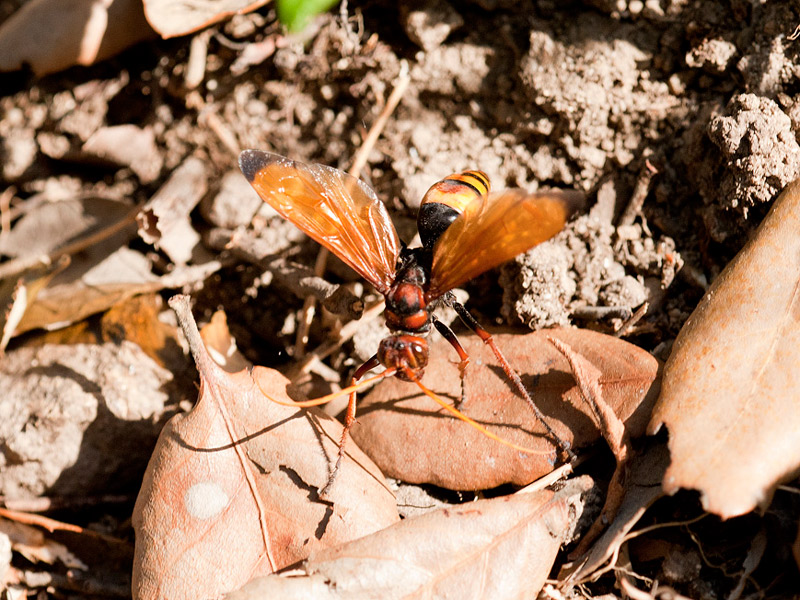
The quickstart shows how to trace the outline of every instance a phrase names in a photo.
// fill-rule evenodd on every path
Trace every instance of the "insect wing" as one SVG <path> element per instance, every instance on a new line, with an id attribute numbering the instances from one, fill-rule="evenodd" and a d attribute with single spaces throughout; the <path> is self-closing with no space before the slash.
<path id="1" fill-rule="evenodd" d="M 303 164 L 278 155 L 256 150 L 246 150 L 240 155 L 239 162 L 241 170 L 262 199 L 311 238 L 327 248 L 383 293 L 387 292 L 393 281 L 400 247 L 399 239 L 386 209 L 371 189 L 364 183 L 339 170 L 319 164 Z"/>
<path id="2" fill-rule="evenodd" d="M 466 206 L 463 212 L 447 229 L 435 244 L 430 282 L 426 297 L 430 301 L 440 296 L 449 290 L 506 261 L 550 238 L 561 230 L 568 219 L 583 203 L 583 193 L 573 191 L 553 191 L 533 194 L 517 189 L 484 196 Z"/>

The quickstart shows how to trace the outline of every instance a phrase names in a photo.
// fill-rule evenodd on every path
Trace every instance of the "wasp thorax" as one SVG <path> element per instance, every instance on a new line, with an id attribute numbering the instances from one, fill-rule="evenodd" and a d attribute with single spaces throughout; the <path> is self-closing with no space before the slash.
<path id="1" fill-rule="evenodd" d="M 410 380 L 405 369 L 411 370 L 415 377 L 421 377 L 422 373 L 428 362 L 428 345 L 426 340 L 418 336 L 405 335 L 393 335 L 383 339 L 378 347 L 377 358 L 384 367 L 397 369 L 397 376 L 401 379 Z"/>

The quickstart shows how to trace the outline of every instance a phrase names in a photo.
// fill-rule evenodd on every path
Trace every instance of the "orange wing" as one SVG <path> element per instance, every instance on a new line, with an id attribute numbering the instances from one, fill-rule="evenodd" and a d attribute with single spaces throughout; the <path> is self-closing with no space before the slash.
<path id="1" fill-rule="evenodd" d="M 317 164 L 303 164 L 278 155 L 256 150 L 245 150 L 239 157 L 239 167 L 261 198 L 310 237 L 327 248 L 383 293 L 387 292 L 393 281 L 400 248 L 399 239 L 385 207 L 366 184 L 337 169 Z"/>
<path id="2" fill-rule="evenodd" d="M 532 194 L 516 189 L 483 196 L 466 206 L 463 212 L 447 229 L 435 244 L 430 283 L 426 296 L 429 301 L 441 296 L 449 290 L 506 261 L 542 242 L 547 240 L 560 231 L 572 213 L 582 206 L 584 197 L 582 193 L 573 191 L 554 191 Z"/>

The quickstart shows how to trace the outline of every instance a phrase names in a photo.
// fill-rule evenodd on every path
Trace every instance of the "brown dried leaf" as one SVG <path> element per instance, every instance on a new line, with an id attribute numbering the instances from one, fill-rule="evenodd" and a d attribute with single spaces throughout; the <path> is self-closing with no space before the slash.
<path id="1" fill-rule="evenodd" d="M 45 332 L 32 338 L 26 339 L 26 346 L 50 344 L 101 344 L 107 342 L 119 344 L 124 340 L 132 341 L 161 366 L 173 367 L 178 362 L 183 362 L 184 356 L 178 340 L 176 327 L 163 322 L 158 318 L 164 302 L 158 294 L 145 294 L 123 300 L 114 305 L 100 318 L 99 327 L 85 320 L 57 330 Z"/>
<path id="2" fill-rule="evenodd" d="M 0 71 L 12 71 L 22 68 L 24 64 L 29 64 L 36 75 L 41 76 L 62 70 L 75 65 L 87 66 L 106 59 L 143 40 L 153 37 L 154 33 L 145 20 L 141 2 L 137 0 L 111 0 L 107 2 L 92 0 L 33 0 L 25 4 L 0 27 Z"/>
<path id="3" fill-rule="evenodd" d="M 467 399 L 461 410 L 496 434 L 514 443 L 550 454 L 529 455 L 502 445 L 446 413 L 411 384 L 394 379 L 380 384 L 358 407 L 358 423 L 353 429 L 353 437 L 387 475 L 413 483 L 427 482 L 453 489 L 486 489 L 510 482 L 519 485 L 525 485 L 552 470 L 555 448 L 525 402 L 513 393 L 505 374 L 496 364 L 491 353 L 476 336 L 462 336 L 462 344 L 472 358 L 466 377 Z M 632 438 L 642 433 L 658 391 L 659 362 L 647 352 L 622 340 L 587 330 L 555 329 L 523 335 L 498 334 L 495 339 L 557 434 L 576 449 L 595 442 L 600 434 L 593 418 L 588 416 L 566 359 L 548 342 L 548 337 L 560 338 L 602 371 L 600 385 L 607 402 L 625 423 Z M 460 380 L 454 352 L 448 343 L 441 340 L 431 348 L 430 361 L 423 382 L 444 398 L 453 401 L 460 396 Z"/>
<path id="4" fill-rule="evenodd" d="M 168 255 L 173 262 L 179 265 L 185 264 L 191 259 L 200 237 L 191 224 L 189 214 L 201 200 L 207 189 L 207 171 L 205 163 L 198 158 L 190 157 L 183 162 L 143 208 L 137 219 L 139 226 L 139 234 L 146 242 L 154 244 Z"/>
<path id="5" fill-rule="evenodd" d="M 106 161 L 116 166 L 127 166 L 134 172 L 143 184 L 148 184 L 154 181 L 160 174 L 163 162 L 155 141 L 155 135 L 151 127 L 142 128 L 131 124 L 124 124 L 115 126 L 102 127 L 93 133 L 81 148 L 81 152 L 84 156 Z"/>
<path id="6" fill-rule="evenodd" d="M 349 600 L 435 598 L 534 598 L 543 585 L 562 542 L 567 538 L 577 517 L 570 518 L 570 506 L 574 506 L 586 488 L 586 480 L 574 480 L 557 493 L 545 490 L 535 493 L 501 497 L 442 509 L 411 518 L 371 535 L 338 547 L 314 553 L 301 567 L 302 575 L 271 576 L 255 580 L 240 590 L 226 596 L 226 600 L 251 600 L 265 598 L 281 598 L 285 600 L 345 598 Z"/>
<path id="7" fill-rule="evenodd" d="M 580 552 L 589 548 L 591 544 L 616 516 L 624 496 L 624 487 L 628 472 L 628 464 L 633 451 L 630 438 L 621 419 L 617 416 L 612 407 L 605 401 L 600 384 L 602 372 L 565 343 L 557 339 L 549 338 L 551 342 L 568 361 L 576 380 L 581 396 L 588 405 L 589 413 L 593 415 L 600 431 L 617 461 L 617 466 L 607 488 L 605 503 L 601 512 L 581 541 L 575 552 Z"/>
<path id="8" fill-rule="evenodd" d="M 118 201 L 102 198 L 87 198 L 80 200 L 66 200 L 54 202 L 43 202 L 31 210 L 16 222 L 12 230 L 0 240 L 0 253 L 15 257 L 36 257 L 45 255 L 79 237 L 89 235 L 124 219 L 131 210 L 130 206 Z"/>
<path id="9" fill-rule="evenodd" d="M 228 18 L 236 14 L 242 14 L 253 11 L 266 4 L 269 0 L 195 0 L 191 2 L 176 2 L 169 0 L 144 0 L 144 8 L 147 19 L 152 27 L 165 39 L 192 33 L 210 25 Z"/>
<path id="10" fill-rule="evenodd" d="M 38 328 L 53 329 L 77 322 L 91 315 L 105 310 L 117 303 L 136 294 L 157 291 L 164 286 L 160 279 L 151 273 L 149 261 L 140 253 L 125 247 L 120 247 L 109 255 L 103 256 L 104 248 L 95 247 L 82 255 L 60 274 L 44 289 L 39 292 L 34 302 L 30 304 L 16 330 L 15 335 Z"/>
<path id="11" fill-rule="evenodd" d="M 164 428 L 146 474 L 134 511 L 133 521 L 136 532 L 136 554 L 133 578 L 133 595 L 136 599 L 213 597 L 236 588 L 258 575 L 264 575 L 307 557 L 310 552 L 366 535 L 394 523 L 398 518 L 394 498 L 375 465 L 352 444 L 328 500 L 320 500 L 317 492 L 326 482 L 337 452 L 342 426 L 317 410 L 303 410 L 272 403 L 265 393 L 286 403 L 288 380 L 275 371 L 261 367 L 233 374 L 227 373 L 211 359 L 200 338 L 185 299 L 174 303 L 201 375 L 201 390 L 197 405 L 190 413 L 175 417 Z"/>
<path id="12" fill-rule="evenodd" d="M 680 488 L 699 489 L 705 509 L 726 519 L 768 504 L 777 485 L 795 475 L 800 469 L 800 405 L 797 398 L 800 387 L 800 195 L 800 182 L 794 182 L 782 193 L 752 239 L 717 278 L 679 334 L 670 358 L 665 367 L 663 388 L 648 429 L 653 433 L 666 424 L 672 461 L 664 481 L 665 492 L 673 493 Z"/>
<path id="13" fill-rule="evenodd" d="M 229 373 L 235 373 L 252 367 L 252 365 L 238 349 L 236 341 L 231 334 L 228 328 L 225 311 L 219 310 L 212 315 L 211 321 L 200 329 L 200 334 L 207 349 L 216 363 Z"/>

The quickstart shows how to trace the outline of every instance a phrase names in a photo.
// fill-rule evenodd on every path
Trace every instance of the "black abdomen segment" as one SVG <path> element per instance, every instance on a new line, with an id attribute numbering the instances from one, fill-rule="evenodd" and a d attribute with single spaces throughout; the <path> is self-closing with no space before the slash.
<path id="1" fill-rule="evenodd" d="M 417 222 L 417 226 L 423 246 L 430 249 L 455 219 L 459 216 L 460 212 L 453 208 L 444 204 L 438 202 L 434 203 L 429 202 L 421 205 L 418 213 Z"/>
<path id="2" fill-rule="evenodd" d="M 433 185 L 424 196 L 417 216 L 417 226 L 424 247 L 431 249 L 438 239 L 457 217 L 464 212 L 466 206 L 481 199 L 488 194 L 490 184 L 487 176 L 482 171 L 466 171 L 461 173 L 451 175 Z"/>

